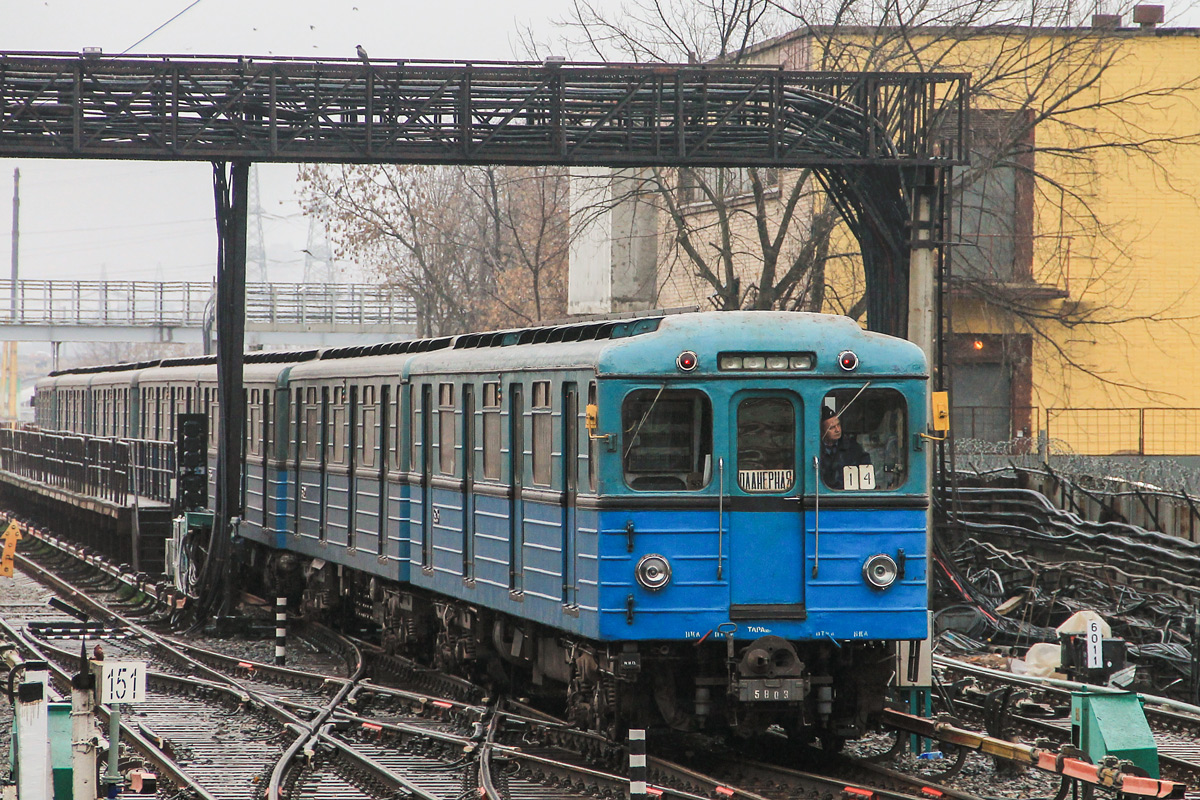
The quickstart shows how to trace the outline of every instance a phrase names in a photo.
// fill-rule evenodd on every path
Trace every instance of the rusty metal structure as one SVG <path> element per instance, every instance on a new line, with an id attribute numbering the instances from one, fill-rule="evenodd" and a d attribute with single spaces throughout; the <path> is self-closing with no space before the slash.
<path id="1" fill-rule="evenodd" d="M 964 163 L 967 77 L 961 74 L 791 72 L 768 67 L 472 63 L 159 56 L 108 58 L 94 55 L 0 53 L 0 156 L 278 162 L 357 162 L 550 164 L 610 166 L 746 166 L 947 165 Z"/>

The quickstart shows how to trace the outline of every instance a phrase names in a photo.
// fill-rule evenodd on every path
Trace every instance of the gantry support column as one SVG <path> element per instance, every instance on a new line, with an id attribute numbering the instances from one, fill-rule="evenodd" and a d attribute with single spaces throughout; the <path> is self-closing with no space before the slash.
<path id="1" fill-rule="evenodd" d="M 244 414 L 243 397 L 243 353 L 245 329 L 246 236 L 250 161 L 238 160 L 229 165 L 214 162 L 214 189 L 216 202 L 218 238 L 216 325 L 219 420 L 215 515 L 210 551 L 201 580 L 200 613 L 218 615 L 231 611 L 237 586 L 233 518 L 241 516 L 240 493 Z"/>
<path id="2" fill-rule="evenodd" d="M 908 339 L 921 347 L 927 358 L 931 388 L 939 387 L 940 359 L 941 282 L 939 272 L 943 262 L 942 210 L 945 200 L 945 185 L 941 171 L 935 168 L 922 167 L 913 170 L 911 185 L 911 218 L 909 246 Z M 907 684 L 911 702 L 928 699 L 931 688 L 917 677 L 926 674 L 931 658 L 932 614 L 929 614 L 930 628 L 924 641 L 909 643 L 918 653 L 904 652 L 903 646 L 898 649 L 905 657 L 898 661 L 898 669 L 907 665 L 910 679 Z M 933 479 L 937 466 L 938 444 L 927 439 L 924 446 L 931 451 L 925 478 L 925 492 L 930 501 L 926 511 L 926 561 L 927 601 L 932 604 L 934 585 L 932 567 L 934 517 L 933 512 Z M 931 408 L 923 409 L 924 427 L 930 430 Z M 914 713 L 924 714 L 914 708 Z"/>
<path id="3" fill-rule="evenodd" d="M 911 233 L 909 242 L 908 339 L 922 348 L 928 361 L 931 378 L 936 374 L 939 367 L 939 285 L 938 274 L 942 236 L 936 235 L 940 227 L 943 187 L 935 168 L 919 168 L 913 171 L 914 178 L 911 189 Z"/>

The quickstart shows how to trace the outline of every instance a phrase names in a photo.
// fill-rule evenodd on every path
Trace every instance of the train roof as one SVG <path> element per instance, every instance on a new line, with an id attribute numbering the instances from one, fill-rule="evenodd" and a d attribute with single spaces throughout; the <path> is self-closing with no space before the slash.
<path id="1" fill-rule="evenodd" d="M 731 352 L 810 353 L 815 356 L 811 374 L 844 375 L 837 358 L 844 350 L 853 350 L 859 358 L 858 374 L 926 376 L 928 369 L 923 352 L 914 344 L 897 338 L 869 332 L 847 317 L 803 312 L 739 311 L 677 314 L 634 321 L 618 335 L 580 341 L 530 341 L 527 346 L 463 349 L 414 356 L 408 367 L 411 375 L 438 374 L 459 370 L 473 372 L 591 368 L 600 376 L 641 375 L 680 375 L 676 360 L 686 350 L 698 355 L 694 375 L 718 374 L 717 355 Z"/>
<path id="2" fill-rule="evenodd" d="M 599 375 L 679 375 L 676 358 L 687 350 L 697 355 L 696 375 L 717 374 L 717 355 L 732 352 L 810 353 L 816 356 L 810 374 L 844 375 L 838 364 L 839 353 L 852 349 L 859 358 L 858 374 L 926 375 L 929 369 L 920 347 L 904 340 L 863 330 L 855 321 L 843 316 L 802 312 L 766 311 L 670 313 L 629 319 L 594 321 L 320 350 L 254 352 L 245 354 L 245 379 L 262 382 L 291 365 L 293 378 L 359 375 L 433 375 L 461 371 L 480 372 L 525 370 L 592 369 Z M 177 380 L 209 378 L 216 359 L 212 355 L 63 371 L 53 374 L 65 383 L 76 385 L 131 380 L 135 371 L 146 379 Z"/>

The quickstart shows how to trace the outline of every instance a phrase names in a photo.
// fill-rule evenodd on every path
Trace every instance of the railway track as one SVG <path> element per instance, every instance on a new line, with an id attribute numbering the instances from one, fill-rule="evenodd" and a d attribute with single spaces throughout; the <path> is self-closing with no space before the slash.
<path id="1" fill-rule="evenodd" d="M 988 697 L 994 691 L 1012 687 L 1022 696 L 1012 697 L 1013 713 L 1004 713 L 1004 719 L 1029 741 L 1045 739 L 1058 744 L 1065 744 L 1071 741 L 1070 689 L 1028 677 L 1009 674 L 952 659 L 938 657 L 934 660 L 949 682 L 968 681 L 954 699 L 954 707 L 945 710 L 957 717 L 970 716 L 973 720 L 984 721 L 989 715 L 994 718 L 999 709 L 989 708 Z M 1195 790 L 1200 790 L 1200 713 L 1188 713 L 1181 704 L 1163 698 L 1145 697 L 1144 711 L 1158 747 L 1162 777 L 1186 783 Z"/>
<path id="2" fill-rule="evenodd" d="M 88 638 L 121 658 L 139 658 L 151 663 L 151 701 L 123 720 L 123 739 L 173 782 L 202 798 L 376 798 L 404 796 L 429 800 L 473 796 L 496 798 L 622 797 L 629 791 L 624 749 L 542 715 L 495 700 L 485 703 L 482 688 L 374 650 L 329 632 L 322 634 L 348 661 L 341 674 L 269 665 L 179 641 L 151 629 L 166 619 L 160 606 L 115 583 L 109 571 L 97 575 L 49 553 L 42 556 L 80 582 L 71 585 L 44 568 L 42 577 L 71 602 L 104 621 L 112 637 Z M 774 798 L 838 796 L 858 792 L 895 800 L 929 796 L 928 788 L 965 800 L 974 796 L 903 775 L 861 772 L 823 775 L 732 757 L 704 762 L 702 771 L 652 757 L 649 762 L 654 790 L 669 798 Z M 17 619 L 9 632 L 59 665 L 61 680 L 78 662 L 79 638 L 36 639 L 18 628 L 34 618 L 53 622 L 54 614 L 33 601 L 19 608 L 1 609 Z M 368 662 L 388 685 L 363 678 Z M 105 594 L 111 603 L 107 609 L 89 599 L 88 594 Z"/>

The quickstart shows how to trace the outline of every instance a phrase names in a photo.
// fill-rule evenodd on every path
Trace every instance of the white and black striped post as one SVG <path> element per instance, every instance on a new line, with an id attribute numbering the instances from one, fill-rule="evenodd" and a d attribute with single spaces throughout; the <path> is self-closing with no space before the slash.
<path id="1" fill-rule="evenodd" d="M 275 644 L 275 664 L 281 666 L 286 663 L 286 638 L 287 634 L 286 597 L 276 597 L 275 607 L 276 615 Z"/>
<path id="2" fill-rule="evenodd" d="M 629 760 L 630 798 L 632 799 L 648 797 L 647 784 L 647 765 L 645 729 L 630 729 L 628 734 Z"/>

